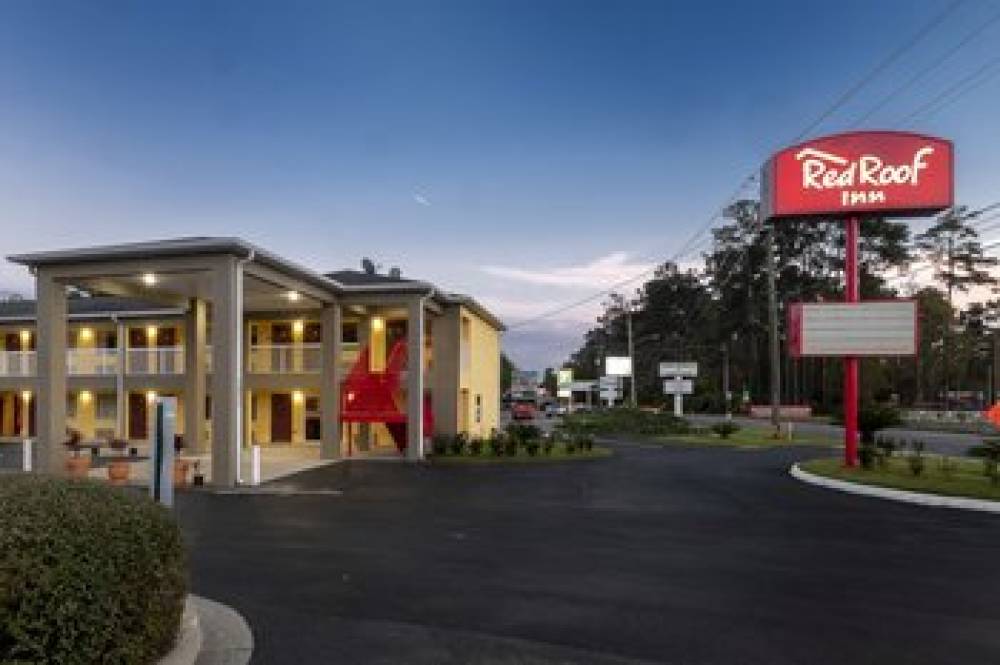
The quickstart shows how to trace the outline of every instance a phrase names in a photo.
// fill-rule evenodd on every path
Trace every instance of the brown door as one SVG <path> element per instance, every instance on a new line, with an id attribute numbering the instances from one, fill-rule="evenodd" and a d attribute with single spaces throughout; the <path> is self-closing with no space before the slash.
<path id="1" fill-rule="evenodd" d="M 159 347 L 173 347 L 177 345 L 177 328 L 160 328 L 157 330 L 156 341 L 156 345 Z"/>
<path id="2" fill-rule="evenodd" d="M 148 437 L 147 426 L 147 400 L 145 395 L 141 393 L 129 393 L 128 398 L 128 435 L 130 439 L 144 439 Z"/>
<path id="3" fill-rule="evenodd" d="M 286 323 L 276 323 L 272 325 L 271 333 L 272 337 L 271 343 L 275 344 L 288 344 L 292 342 L 291 326 Z"/>
<path id="4" fill-rule="evenodd" d="M 291 442 L 292 426 L 292 404 L 291 395 L 286 393 L 272 393 L 271 398 L 271 442 Z"/>
<path id="5" fill-rule="evenodd" d="M 128 332 L 128 343 L 130 348 L 142 348 L 147 346 L 147 334 L 145 328 L 130 328 Z"/>
<path id="6" fill-rule="evenodd" d="M 15 333 L 7 333 L 5 337 L 5 351 L 19 351 L 21 350 L 19 334 Z"/>
<path id="7" fill-rule="evenodd" d="M 321 340 L 321 324 L 313 322 L 305 324 L 303 340 L 306 343 L 319 343 Z"/>

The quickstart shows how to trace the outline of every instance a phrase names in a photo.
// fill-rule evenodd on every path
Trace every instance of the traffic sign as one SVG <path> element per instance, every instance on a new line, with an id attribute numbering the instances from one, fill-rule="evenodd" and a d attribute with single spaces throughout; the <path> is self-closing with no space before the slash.
<path id="1" fill-rule="evenodd" d="M 677 378 L 675 379 L 668 379 L 663 381 L 663 390 L 664 394 L 684 395 L 685 394 L 693 394 L 693 380 Z"/>
<path id="2" fill-rule="evenodd" d="M 659 365 L 659 377 L 664 378 L 691 377 L 697 377 L 698 373 L 698 362 L 674 362 L 661 362 Z"/>

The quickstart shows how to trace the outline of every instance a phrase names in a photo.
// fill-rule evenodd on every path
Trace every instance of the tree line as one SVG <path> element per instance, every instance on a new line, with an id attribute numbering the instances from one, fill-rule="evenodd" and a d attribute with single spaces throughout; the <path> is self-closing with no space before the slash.
<path id="1" fill-rule="evenodd" d="M 769 403 L 770 377 L 766 244 L 773 237 L 782 358 L 780 377 L 782 403 L 811 404 L 818 413 L 836 412 L 840 407 L 842 368 L 839 358 L 791 358 L 785 345 L 785 304 L 791 302 L 839 301 L 844 299 L 844 224 L 821 220 L 794 220 L 775 222 L 772 234 L 759 221 L 759 202 L 741 199 L 727 210 L 727 222 L 715 230 L 702 269 L 683 269 L 667 261 L 631 295 L 613 294 L 603 303 L 603 311 L 567 363 L 580 380 L 600 377 L 606 356 L 627 355 L 627 316 L 632 318 L 637 390 L 641 404 L 656 404 L 664 401 L 657 363 L 676 360 L 697 360 L 700 368 L 692 408 L 722 410 L 725 406 L 722 383 L 723 363 L 728 361 L 734 409 L 744 402 Z M 910 222 L 869 218 L 861 223 L 859 246 L 861 299 L 912 297 L 919 302 L 919 341 L 917 357 L 864 359 L 861 364 L 862 400 L 928 408 L 976 407 L 993 396 L 996 339 L 993 330 L 1000 317 L 995 259 L 978 236 L 984 211 L 957 207 L 940 214 L 924 232 L 913 234 Z"/>

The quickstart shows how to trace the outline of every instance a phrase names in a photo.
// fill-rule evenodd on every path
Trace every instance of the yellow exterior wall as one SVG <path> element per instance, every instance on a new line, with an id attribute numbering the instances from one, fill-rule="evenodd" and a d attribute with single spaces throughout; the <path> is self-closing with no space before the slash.
<path id="1" fill-rule="evenodd" d="M 462 393 L 454 397 L 459 400 L 459 409 L 464 409 L 466 413 L 459 413 L 459 421 L 468 423 L 468 434 L 472 436 L 487 437 L 493 429 L 499 428 L 499 376 L 500 332 L 469 309 L 462 307 L 460 320 L 467 320 L 468 340 L 462 338 L 466 336 L 465 330 L 460 330 L 460 344 L 455 353 L 463 353 L 462 347 L 467 344 L 468 362 L 463 364 L 460 358 L 460 389 L 468 389 L 467 407 L 463 407 Z M 480 402 L 477 408 L 477 396 Z"/>

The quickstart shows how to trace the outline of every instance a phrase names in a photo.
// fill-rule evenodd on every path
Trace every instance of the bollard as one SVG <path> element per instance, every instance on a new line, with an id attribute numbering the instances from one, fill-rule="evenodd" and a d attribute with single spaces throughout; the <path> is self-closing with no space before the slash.
<path id="1" fill-rule="evenodd" d="M 31 472 L 33 467 L 32 463 L 33 459 L 32 454 L 32 443 L 30 439 L 24 439 L 22 449 L 22 467 L 24 472 Z"/>
<path id="2" fill-rule="evenodd" d="M 261 449 L 259 445 L 253 445 L 251 448 L 251 483 L 254 487 L 261 483 Z"/>

